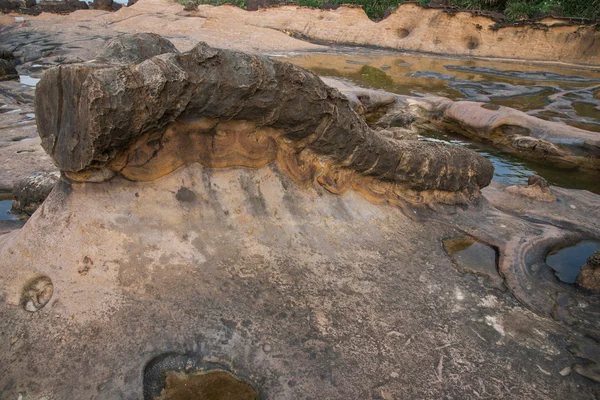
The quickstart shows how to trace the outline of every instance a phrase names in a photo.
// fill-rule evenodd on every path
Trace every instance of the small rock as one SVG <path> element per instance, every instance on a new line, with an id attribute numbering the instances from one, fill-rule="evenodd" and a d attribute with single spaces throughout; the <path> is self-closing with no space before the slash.
<path id="1" fill-rule="evenodd" d="M 537 186 L 543 189 L 549 188 L 549 184 L 546 179 L 536 174 L 529 176 L 528 181 L 528 186 Z"/>
<path id="2" fill-rule="evenodd" d="M 598 250 L 588 258 L 586 262 L 581 268 L 576 280 L 576 285 L 582 288 L 589 290 L 600 291 L 600 250 Z"/>
<path id="3" fill-rule="evenodd" d="M 0 81 L 4 81 L 9 80 L 18 79 L 18 73 L 15 67 L 12 62 L 12 61 L 2 58 L 0 58 Z"/>
<path id="4" fill-rule="evenodd" d="M 559 371 L 559 374 L 564 377 L 570 375 L 571 371 L 571 367 L 569 366 L 568 366 Z"/>
<path id="5" fill-rule="evenodd" d="M 587 265 L 588 265 L 593 268 L 595 268 L 600 267 L 600 250 L 599 250 L 595 252 L 587 259 Z"/>
<path id="6" fill-rule="evenodd" d="M 31 216 L 35 211 L 43 202 L 50 193 L 59 180 L 60 176 L 59 172 L 35 172 L 18 181 L 14 186 L 12 192 L 13 200 L 11 213 L 18 214 L 25 213 Z"/>
<path id="7" fill-rule="evenodd" d="M 194 1 L 190 1 L 192 0 L 188 1 L 187 1 L 184 6 L 184 11 L 194 11 L 198 9 L 198 4 Z"/>
<path id="8" fill-rule="evenodd" d="M 556 198 L 552 192 L 549 184 L 545 178 L 535 174 L 530 176 L 529 175 L 527 186 L 510 186 L 505 189 L 506 191 L 535 200 L 547 202 L 552 202 L 556 200 Z"/>
<path id="9" fill-rule="evenodd" d="M 263 347 L 263 351 L 267 353 L 271 351 L 272 350 L 272 346 L 269 344 L 264 344 Z"/>

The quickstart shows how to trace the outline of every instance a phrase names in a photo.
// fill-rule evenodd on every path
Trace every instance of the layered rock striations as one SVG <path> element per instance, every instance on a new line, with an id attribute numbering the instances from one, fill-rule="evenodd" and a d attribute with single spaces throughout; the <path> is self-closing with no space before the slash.
<path id="1" fill-rule="evenodd" d="M 480 189 L 488 185 L 493 174 L 493 167 L 487 159 L 467 149 L 441 144 L 396 139 L 373 129 L 354 111 L 351 102 L 337 90 L 326 85 L 315 74 L 286 62 L 278 62 L 265 57 L 212 48 L 202 43 L 186 53 L 178 54 L 160 38 L 124 35 L 110 44 L 97 60 L 86 64 L 62 66 L 46 72 L 37 88 L 35 101 L 38 127 L 44 148 L 69 178 L 78 181 L 104 181 L 118 173 L 131 180 L 154 180 L 187 163 L 199 162 L 206 167 L 246 166 L 258 167 L 276 159 L 295 182 L 304 185 L 317 181 L 333 193 L 341 193 L 351 186 L 376 200 L 405 200 L 419 202 L 431 199 L 446 202 L 468 201 L 477 197 Z M 122 48 L 142 47 L 149 58 L 132 60 Z"/>

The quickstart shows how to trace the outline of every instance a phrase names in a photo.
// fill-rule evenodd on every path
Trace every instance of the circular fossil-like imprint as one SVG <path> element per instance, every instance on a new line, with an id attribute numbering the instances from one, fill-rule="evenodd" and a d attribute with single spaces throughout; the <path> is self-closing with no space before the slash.
<path id="1" fill-rule="evenodd" d="M 21 304 L 26 311 L 35 312 L 44 307 L 50 300 L 53 294 L 53 284 L 50 278 L 46 276 L 38 276 L 28 281 L 24 287 L 21 296 Z"/>

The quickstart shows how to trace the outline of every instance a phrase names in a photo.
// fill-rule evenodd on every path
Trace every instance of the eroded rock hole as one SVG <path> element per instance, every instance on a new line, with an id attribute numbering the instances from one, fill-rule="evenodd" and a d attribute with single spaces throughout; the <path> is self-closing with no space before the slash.
<path id="1" fill-rule="evenodd" d="M 397 30 L 397 34 L 399 38 L 405 38 L 410 35 L 410 31 L 408 29 L 402 28 L 398 28 Z"/>
<path id="2" fill-rule="evenodd" d="M 144 371 L 144 400 L 259 400 L 259 393 L 248 380 L 228 371 L 226 367 L 216 364 L 201 362 L 195 355 L 165 354 L 149 362 Z"/>
<path id="3" fill-rule="evenodd" d="M 184 187 L 181 187 L 177 192 L 175 197 L 178 201 L 183 202 L 194 202 L 196 199 L 196 195 L 193 191 L 188 188 Z"/>
<path id="4" fill-rule="evenodd" d="M 166 386 L 161 395 L 155 398 L 157 400 L 258 400 L 258 394 L 252 386 L 238 379 L 232 374 L 226 371 L 220 370 L 214 370 L 189 374 L 169 371 L 165 373 L 166 377 Z"/>
<path id="5" fill-rule="evenodd" d="M 505 290 L 503 279 L 498 273 L 497 264 L 498 255 L 497 250 L 493 247 L 478 241 L 470 237 L 460 237 L 460 238 L 445 240 L 443 244 L 444 249 L 451 258 L 457 269 L 461 273 L 468 273 L 483 276 L 485 285 L 496 289 Z"/>
<path id="6" fill-rule="evenodd" d="M 45 306 L 51 298 L 53 294 L 53 284 L 50 278 L 46 276 L 39 276 L 27 282 L 22 291 L 20 303 L 25 310 L 31 312 L 36 312 Z"/>
<path id="7" fill-rule="evenodd" d="M 473 50 L 478 48 L 480 44 L 480 42 L 478 38 L 471 36 L 469 37 L 468 37 L 466 41 L 466 45 L 469 50 Z"/>

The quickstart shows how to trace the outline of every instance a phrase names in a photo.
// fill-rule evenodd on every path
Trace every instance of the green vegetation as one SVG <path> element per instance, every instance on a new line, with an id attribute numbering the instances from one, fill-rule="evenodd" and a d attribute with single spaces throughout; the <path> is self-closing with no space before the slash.
<path id="1" fill-rule="evenodd" d="M 225 4 L 231 4 L 241 8 L 245 8 L 246 6 L 246 0 L 178 0 L 179 4 L 180 4 L 184 5 L 190 1 L 192 1 L 198 4 L 207 4 L 215 6 L 219 6 Z"/>
<path id="2" fill-rule="evenodd" d="M 451 5 L 462 9 L 478 11 L 489 11 L 502 13 L 511 21 L 545 16 L 549 15 L 578 18 L 600 19 L 600 0 L 447 0 Z M 283 0 L 282 3 L 292 3 L 307 7 L 326 8 L 343 4 L 349 4 L 360 5 L 371 19 L 378 20 L 384 17 L 386 13 L 394 9 L 406 0 Z M 229 3 L 244 8 L 247 0 L 191 0 L 201 4 L 219 5 Z M 423 5 L 429 5 L 432 0 L 417 0 Z M 183 4 L 190 0 L 179 0 Z"/>
<path id="3" fill-rule="evenodd" d="M 600 0 L 451 0 L 452 4 L 460 8 L 471 10 L 482 10 L 503 13 L 508 19 L 512 21 L 549 15 L 579 18 L 600 19 Z"/>

